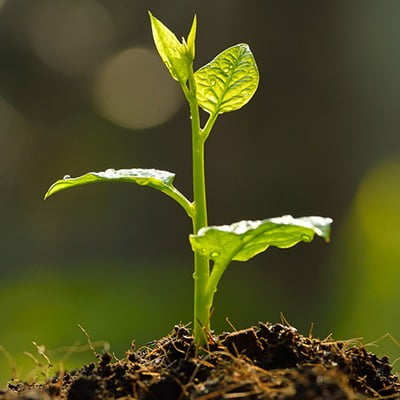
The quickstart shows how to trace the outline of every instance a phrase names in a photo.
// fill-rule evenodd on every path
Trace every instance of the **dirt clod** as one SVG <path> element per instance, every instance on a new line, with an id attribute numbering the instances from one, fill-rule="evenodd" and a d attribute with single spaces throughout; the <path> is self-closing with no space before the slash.
<path id="1" fill-rule="evenodd" d="M 92 363 L 76 371 L 64 374 L 45 383 L 11 382 L 6 390 L 0 392 L 0 400 L 134 400 L 217 400 L 221 399 L 314 400 L 400 399 L 400 382 L 397 376 L 391 373 L 391 365 L 386 357 L 379 358 L 360 345 L 350 341 L 323 340 L 302 336 L 292 327 L 280 324 L 260 323 L 258 327 L 210 337 L 207 348 L 200 354 L 196 353 L 190 330 L 183 326 L 176 326 L 169 335 L 144 348 L 128 351 L 124 359 L 114 362 L 110 354 L 106 353 L 100 356 L 97 364 Z"/>

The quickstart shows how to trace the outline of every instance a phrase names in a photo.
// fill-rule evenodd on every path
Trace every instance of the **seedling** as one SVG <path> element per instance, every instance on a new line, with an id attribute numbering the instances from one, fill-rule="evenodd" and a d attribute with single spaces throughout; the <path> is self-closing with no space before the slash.
<path id="1" fill-rule="evenodd" d="M 46 193 L 45 199 L 62 190 L 92 183 L 118 181 L 137 184 L 154 188 L 168 195 L 180 205 L 192 221 L 193 231 L 189 238 L 194 255 L 194 322 L 193 335 L 198 346 L 205 345 L 210 328 L 210 314 L 218 284 L 225 270 L 232 261 L 246 261 L 270 247 L 288 248 L 300 242 L 310 242 L 316 234 L 328 241 L 330 232 L 331 218 L 313 217 L 294 218 L 288 215 L 282 217 L 252 221 L 246 220 L 223 226 L 208 226 L 204 158 L 204 149 L 205 143 L 219 115 L 239 109 L 249 102 L 258 87 L 259 73 L 254 57 L 247 44 L 238 44 L 227 49 L 218 55 L 210 62 L 194 72 L 193 67 L 197 21 L 195 16 L 188 37 L 180 42 L 175 35 L 160 21 L 149 12 L 154 42 L 160 56 L 172 77 L 179 83 L 190 109 L 192 147 L 193 201 L 188 200 L 173 184 L 175 174 L 163 170 L 147 169 L 108 169 L 103 172 L 91 172 L 75 178 L 67 176 L 55 182 Z M 200 108 L 208 114 L 205 123 L 201 127 Z"/>

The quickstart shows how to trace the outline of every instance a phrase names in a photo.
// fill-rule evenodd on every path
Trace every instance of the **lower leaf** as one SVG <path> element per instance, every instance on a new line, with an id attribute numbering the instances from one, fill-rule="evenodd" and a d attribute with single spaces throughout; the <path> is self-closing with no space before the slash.
<path id="1" fill-rule="evenodd" d="M 262 220 L 250 221 L 245 220 L 229 225 L 207 227 L 200 229 L 198 233 L 190 236 L 191 245 L 193 250 L 217 262 L 221 262 L 225 264 L 231 261 L 246 261 L 252 258 L 256 255 L 266 250 L 270 246 L 275 246 L 281 248 L 289 248 L 302 241 L 309 242 L 317 235 L 329 241 L 332 219 L 314 216 L 310 217 L 294 218 L 289 215 L 280 217 Z"/>

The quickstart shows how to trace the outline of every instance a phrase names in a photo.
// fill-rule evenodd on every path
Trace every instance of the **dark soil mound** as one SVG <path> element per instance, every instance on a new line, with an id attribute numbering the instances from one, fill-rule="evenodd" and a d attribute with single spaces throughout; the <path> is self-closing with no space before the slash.
<path id="1" fill-rule="evenodd" d="M 397 376 L 391 374 L 391 365 L 386 357 L 380 358 L 366 351 L 364 347 L 348 342 L 316 339 L 302 336 L 294 328 L 278 324 L 261 323 L 257 327 L 209 338 L 208 349 L 196 356 L 192 338 L 188 329 L 182 326 L 176 326 L 171 334 L 148 347 L 129 351 L 124 359 L 116 361 L 107 353 L 100 356 L 98 364 L 90 364 L 77 371 L 61 374 L 45 384 L 10 383 L 8 389 L 0 393 L 0 400 L 42 400 L 46 399 L 89 400 L 117 399 L 170 400 L 199 399 L 203 400 L 222 399 L 259 399 L 336 400 L 377 398 L 400 399 L 400 383 Z"/>

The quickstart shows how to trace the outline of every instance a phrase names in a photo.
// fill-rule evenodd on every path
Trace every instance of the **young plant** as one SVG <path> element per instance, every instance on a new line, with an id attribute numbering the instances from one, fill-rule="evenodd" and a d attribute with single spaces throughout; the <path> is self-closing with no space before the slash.
<path id="1" fill-rule="evenodd" d="M 270 247 L 288 248 L 300 242 L 310 242 L 316 234 L 328 241 L 332 219 L 319 217 L 294 218 L 288 215 L 282 217 L 252 221 L 241 221 L 230 225 L 216 226 L 208 226 L 204 158 L 204 149 L 205 143 L 219 115 L 239 109 L 249 102 L 258 87 L 259 75 L 255 60 L 248 44 L 238 44 L 225 50 L 204 66 L 194 72 L 193 67 L 197 21 L 195 16 L 188 37 L 180 42 L 175 35 L 160 21 L 149 12 L 154 42 L 160 56 L 172 77 L 179 83 L 189 107 L 191 120 L 192 150 L 193 201 L 188 200 L 173 184 L 174 174 L 163 170 L 147 169 L 108 169 L 103 172 L 91 172 L 75 178 L 67 176 L 55 182 L 46 193 L 45 199 L 62 190 L 92 183 L 118 181 L 137 184 L 154 188 L 168 195 L 180 205 L 192 221 L 193 231 L 189 238 L 194 255 L 194 322 L 193 335 L 198 346 L 205 345 L 210 328 L 210 314 L 218 284 L 224 272 L 231 261 L 246 261 Z M 202 127 L 200 119 L 200 107 L 209 115 Z"/>

